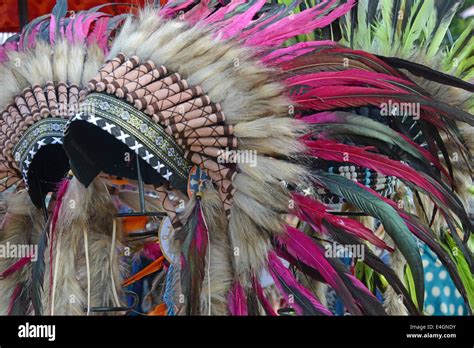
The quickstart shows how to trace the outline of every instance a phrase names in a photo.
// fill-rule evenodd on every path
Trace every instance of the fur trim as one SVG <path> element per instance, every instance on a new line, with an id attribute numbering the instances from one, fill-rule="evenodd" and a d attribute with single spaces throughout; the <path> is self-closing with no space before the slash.
<path id="1" fill-rule="evenodd" d="M 101 49 L 97 45 L 93 44 L 88 47 L 81 44 L 71 43 L 61 39 L 53 48 L 47 43 L 38 41 L 35 47 L 25 52 L 18 52 L 12 51 L 8 53 L 9 60 L 0 67 L 0 83 L 3 87 L 0 92 L 0 109 L 4 109 L 6 105 L 12 102 L 15 94 L 19 93 L 25 88 L 35 84 L 43 85 L 49 81 L 66 83 L 81 86 L 83 81 L 87 81 L 94 75 L 96 71 L 104 62 L 104 56 Z"/>

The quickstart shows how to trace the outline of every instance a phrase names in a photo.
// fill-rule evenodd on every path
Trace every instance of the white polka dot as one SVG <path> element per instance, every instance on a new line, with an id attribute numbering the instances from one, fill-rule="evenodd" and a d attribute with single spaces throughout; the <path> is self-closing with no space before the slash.
<path id="1" fill-rule="evenodd" d="M 442 266 L 442 264 L 440 260 L 438 258 L 435 263 L 435 266 L 438 267 L 438 268 Z"/>
<path id="2" fill-rule="evenodd" d="M 432 295 L 435 297 L 439 297 L 439 296 L 441 292 L 439 287 L 438 286 L 434 286 L 432 289 Z"/>
<path id="3" fill-rule="evenodd" d="M 441 308 L 441 312 L 445 314 L 447 314 L 448 310 L 448 305 L 447 307 L 446 303 L 443 302 L 440 307 Z"/>
<path id="4" fill-rule="evenodd" d="M 460 292 L 456 289 L 455 290 L 455 297 L 457 298 L 461 298 L 461 296 Z"/>
<path id="5" fill-rule="evenodd" d="M 449 307 L 449 311 L 451 315 L 455 314 L 455 306 L 454 304 L 450 304 Z"/>
<path id="6" fill-rule="evenodd" d="M 444 291 L 443 291 L 445 295 L 446 296 L 450 296 L 451 292 L 451 289 L 447 286 L 445 286 L 444 289 Z"/>
<path id="7" fill-rule="evenodd" d="M 424 259 L 423 259 L 422 263 L 424 268 L 426 268 L 428 265 L 428 260 Z"/>
<path id="8" fill-rule="evenodd" d="M 442 280 L 446 279 L 447 275 L 447 272 L 443 270 L 443 272 L 442 270 L 439 274 L 439 278 Z"/>
<path id="9" fill-rule="evenodd" d="M 427 272 L 426 275 L 426 279 L 429 283 L 430 282 L 433 280 L 433 273 L 431 272 Z"/>
<path id="10" fill-rule="evenodd" d="M 431 305 L 427 305 L 426 308 L 426 310 L 427 314 L 431 315 L 433 314 L 435 310 L 434 306 L 430 304 Z"/>
<path id="11" fill-rule="evenodd" d="M 458 315 L 463 315 L 464 313 L 464 309 L 460 304 L 458 307 Z"/>

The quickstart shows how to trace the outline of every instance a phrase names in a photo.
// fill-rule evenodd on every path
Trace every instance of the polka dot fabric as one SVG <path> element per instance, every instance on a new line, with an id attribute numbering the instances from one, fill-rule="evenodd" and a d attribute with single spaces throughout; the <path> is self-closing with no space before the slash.
<path id="1" fill-rule="evenodd" d="M 449 316 L 458 316 L 467 315 L 467 309 L 459 292 L 456 288 L 447 271 L 433 252 L 425 245 L 421 244 L 420 248 L 425 276 L 425 305 L 424 310 L 426 315 L 442 316 L 446 315 Z"/>

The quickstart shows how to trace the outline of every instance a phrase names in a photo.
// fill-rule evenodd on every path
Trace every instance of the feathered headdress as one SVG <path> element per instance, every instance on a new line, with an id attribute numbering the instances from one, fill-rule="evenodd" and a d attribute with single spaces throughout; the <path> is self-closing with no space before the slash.
<path id="1" fill-rule="evenodd" d="M 397 203 L 379 194 L 387 195 L 391 176 L 429 197 L 449 227 L 453 239 L 470 264 L 471 256 L 464 243 L 472 228 L 464 208 L 449 186 L 453 175 L 448 160 L 446 166 L 437 159 L 438 152 L 446 153 L 439 129 L 447 133 L 462 154 L 469 158 L 459 139 L 454 122 L 473 123 L 472 116 L 428 93 L 394 65 L 394 61 L 361 51 L 350 50 L 331 41 L 302 42 L 290 46 L 283 44 L 296 35 L 322 28 L 349 11 L 354 2 L 323 1 L 313 8 L 298 11 L 299 0 L 288 5 L 267 4 L 266 1 L 174 1 L 159 9 L 145 8 L 138 17 L 129 17 L 114 41 L 108 56 L 109 60 L 96 73 L 81 74 L 81 85 L 87 84 L 88 93 L 73 94 L 82 100 L 69 122 L 63 143 L 76 178 L 61 183 L 50 219 L 39 239 L 39 256 L 43 259 L 34 266 L 32 288 L 25 287 L 28 276 L 7 284 L 9 313 L 90 314 L 92 311 L 120 313 L 136 306 L 124 307 L 122 281 L 130 267 L 123 262 L 126 225 L 115 219 L 118 210 L 116 190 L 126 188 L 119 194 L 120 204 L 135 205 L 123 195 L 130 190 L 129 182 L 114 177 L 137 180 L 146 184 L 146 202 L 139 203 L 167 215 L 174 232 L 164 237 L 161 227 L 159 249 L 156 243 L 144 244 L 140 256 L 133 258 L 131 268 L 134 273 L 123 285 L 148 294 L 138 302 L 143 309 L 151 298 L 154 307 L 149 314 L 232 314 L 233 315 L 277 314 L 264 288 L 270 278 L 273 289 L 298 315 L 331 315 L 320 292 L 314 291 L 313 285 L 324 283 L 336 292 L 347 311 L 353 314 L 384 314 L 384 308 L 371 289 L 354 276 L 353 271 L 340 261 L 333 245 L 364 250 L 360 260 L 369 268 L 382 275 L 412 314 L 420 313 L 423 307 L 423 270 L 414 235 L 429 246 L 446 266 L 464 298 L 468 295 L 450 255 L 440 244 L 437 235 Z M 95 32 L 103 48 L 119 20 L 88 12 L 76 19 L 40 22 L 28 27 L 34 33 L 59 33 L 68 37 Z M 383 109 L 387 105 L 409 103 L 419 107 L 418 120 L 428 146 L 422 147 L 396 116 L 382 119 L 362 110 Z M 391 240 L 389 245 L 364 225 L 335 213 L 325 203 L 327 197 L 339 196 L 357 209 L 380 220 Z M 391 252 L 396 248 L 406 260 L 416 285 L 413 300 L 398 274 L 380 260 L 372 250 L 375 247 Z M 7 280 L 30 261 L 22 258 L 1 274 Z M 472 85 L 450 77 L 446 83 L 456 88 L 472 89 Z M 10 117 L 6 129 L 22 120 Z M 9 231 L 18 231 L 18 224 L 7 223 Z M 62 1 L 55 8 L 55 13 L 64 11 Z M 139 263 L 143 256 L 150 261 L 145 267 Z M 8 50 L 22 45 L 14 42 L 8 43 Z M 17 182 L 23 163 L 17 163 Z M 13 149 L 13 137 L 4 149 Z M 48 108 L 55 98 L 45 100 Z M 460 238 L 456 230 L 457 225 L 463 232 Z"/>
<path id="2" fill-rule="evenodd" d="M 259 283 L 266 271 L 287 303 L 300 315 L 331 314 L 315 295 L 298 280 L 301 274 L 328 285 L 338 294 L 347 310 L 353 314 L 383 314 L 384 309 L 373 293 L 366 288 L 337 257 L 329 257 L 327 237 L 339 245 L 367 247 L 363 263 L 384 276 L 412 314 L 420 313 L 423 305 L 423 270 L 414 235 L 440 255 L 454 279 L 459 277 L 432 231 L 394 202 L 380 195 L 371 188 L 320 168 L 317 161 L 334 161 L 369 169 L 388 177 L 397 177 L 413 189 L 429 196 L 451 228 L 451 233 L 470 261 L 469 253 L 454 228 L 461 225 L 466 242 L 472 226 L 460 201 L 444 181 L 450 182 L 452 175 L 436 158 L 444 143 L 440 137 L 430 138 L 430 131 L 440 129 L 456 140 L 455 120 L 473 125 L 472 115 L 434 98 L 383 58 L 347 48 L 330 41 L 306 42 L 287 47 L 281 47 L 288 38 L 326 26 L 349 11 L 353 3 L 330 0 L 297 13 L 293 12 L 297 4 L 274 6 L 262 1 L 241 1 L 226 3 L 215 1 L 175 1 L 158 10 L 146 9 L 138 17 L 127 19 L 113 44 L 107 62 L 89 82 L 83 104 L 87 111 L 78 112 L 68 123 L 64 145 L 76 176 L 84 185 L 89 185 L 100 171 L 116 176 L 142 180 L 155 190 L 175 229 L 173 243 L 176 256 L 173 260 L 174 299 L 166 298 L 180 314 L 275 314 Z M 369 250 L 366 242 L 387 250 L 393 250 L 362 224 L 341 216 L 334 216 L 317 197 L 318 188 L 340 196 L 362 211 L 380 220 L 397 248 L 406 259 L 415 280 L 416 300 L 412 300 L 398 276 Z M 368 106 L 382 108 L 384 103 L 413 103 L 420 108 L 419 116 L 429 144 L 425 150 L 398 126 L 396 117 L 389 118 L 388 124 L 366 117 L 353 115 L 350 109 Z M 307 226 L 304 230 L 288 224 L 288 216 L 296 216 Z M 472 89 L 472 85 L 451 78 L 447 83 L 458 88 Z M 183 197 L 184 192 L 189 196 L 181 199 L 186 208 L 184 213 L 177 213 L 178 203 L 171 197 Z M 351 140 L 342 142 L 337 130 L 344 130 Z M 225 276 L 216 280 L 222 265 L 226 265 Z M 462 282 L 456 282 L 460 292 L 467 298 Z M 392 150 L 390 159 L 383 150 L 389 145 Z M 460 153 L 466 153 L 458 142 Z"/>

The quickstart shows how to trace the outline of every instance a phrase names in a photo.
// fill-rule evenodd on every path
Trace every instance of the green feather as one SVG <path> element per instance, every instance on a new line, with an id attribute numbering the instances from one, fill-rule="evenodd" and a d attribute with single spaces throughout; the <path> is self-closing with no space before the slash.
<path id="1" fill-rule="evenodd" d="M 335 194 L 343 197 L 359 209 L 380 220 L 386 231 L 395 243 L 402 254 L 405 258 L 413 273 L 416 288 L 417 300 L 420 310 L 423 308 L 424 296 L 424 275 L 422 263 L 416 240 L 409 230 L 403 220 L 398 214 L 395 209 L 352 181 L 338 175 L 318 171 L 315 174 L 319 183 Z"/>
<path id="2" fill-rule="evenodd" d="M 404 34 L 403 37 L 401 56 L 409 56 L 415 46 L 415 42 L 419 41 L 423 26 L 428 21 L 430 16 L 433 16 L 434 8 L 434 3 L 431 1 L 423 1 L 417 0 L 412 7 L 411 14 L 409 18 L 408 23 L 414 23 L 410 26 L 402 29 Z M 419 12 L 415 10 L 419 8 Z"/>
<path id="3" fill-rule="evenodd" d="M 474 310 L 474 279 L 467 261 L 464 254 L 460 251 L 456 243 L 452 237 L 449 233 L 444 233 L 442 237 L 442 241 L 441 245 L 451 257 L 453 259 L 455 264 L 458 271 L 459 276 L 462 280 L 464 286 L 466 290 L 468 300 L 471 310 Z"/>
<path id="4" fill-rule="evenodd" d="M 444 39 L 445 38 L 450 25 L 455 14 L 462 2 L 463 1 L 458 2 L 453 4 L 448 4 L 451 5 L 444 9 L 447 11 L 444 13 L 439 13 L 438 15 L 442 16 L 440 22 L 437 27 L 435 32 L 434 32 L 432 37 L 429 41 L 427 45 L 428 47 L 427 54 L 430 58 L 435 57 L 441 50 L 441 44 Z"/>
<path id="5" fill-rule="evenodd" d="M 410 267 L 406 267 L 405 270 L 405 281 L 408 287 L 408 290 L 411 297 L 414 303 L 417 305 L 416 290 L 415 282 L 413 276 L 413 274 Z M 423 308 L 419 308 L 422 310 L 423 310 Z"/>

